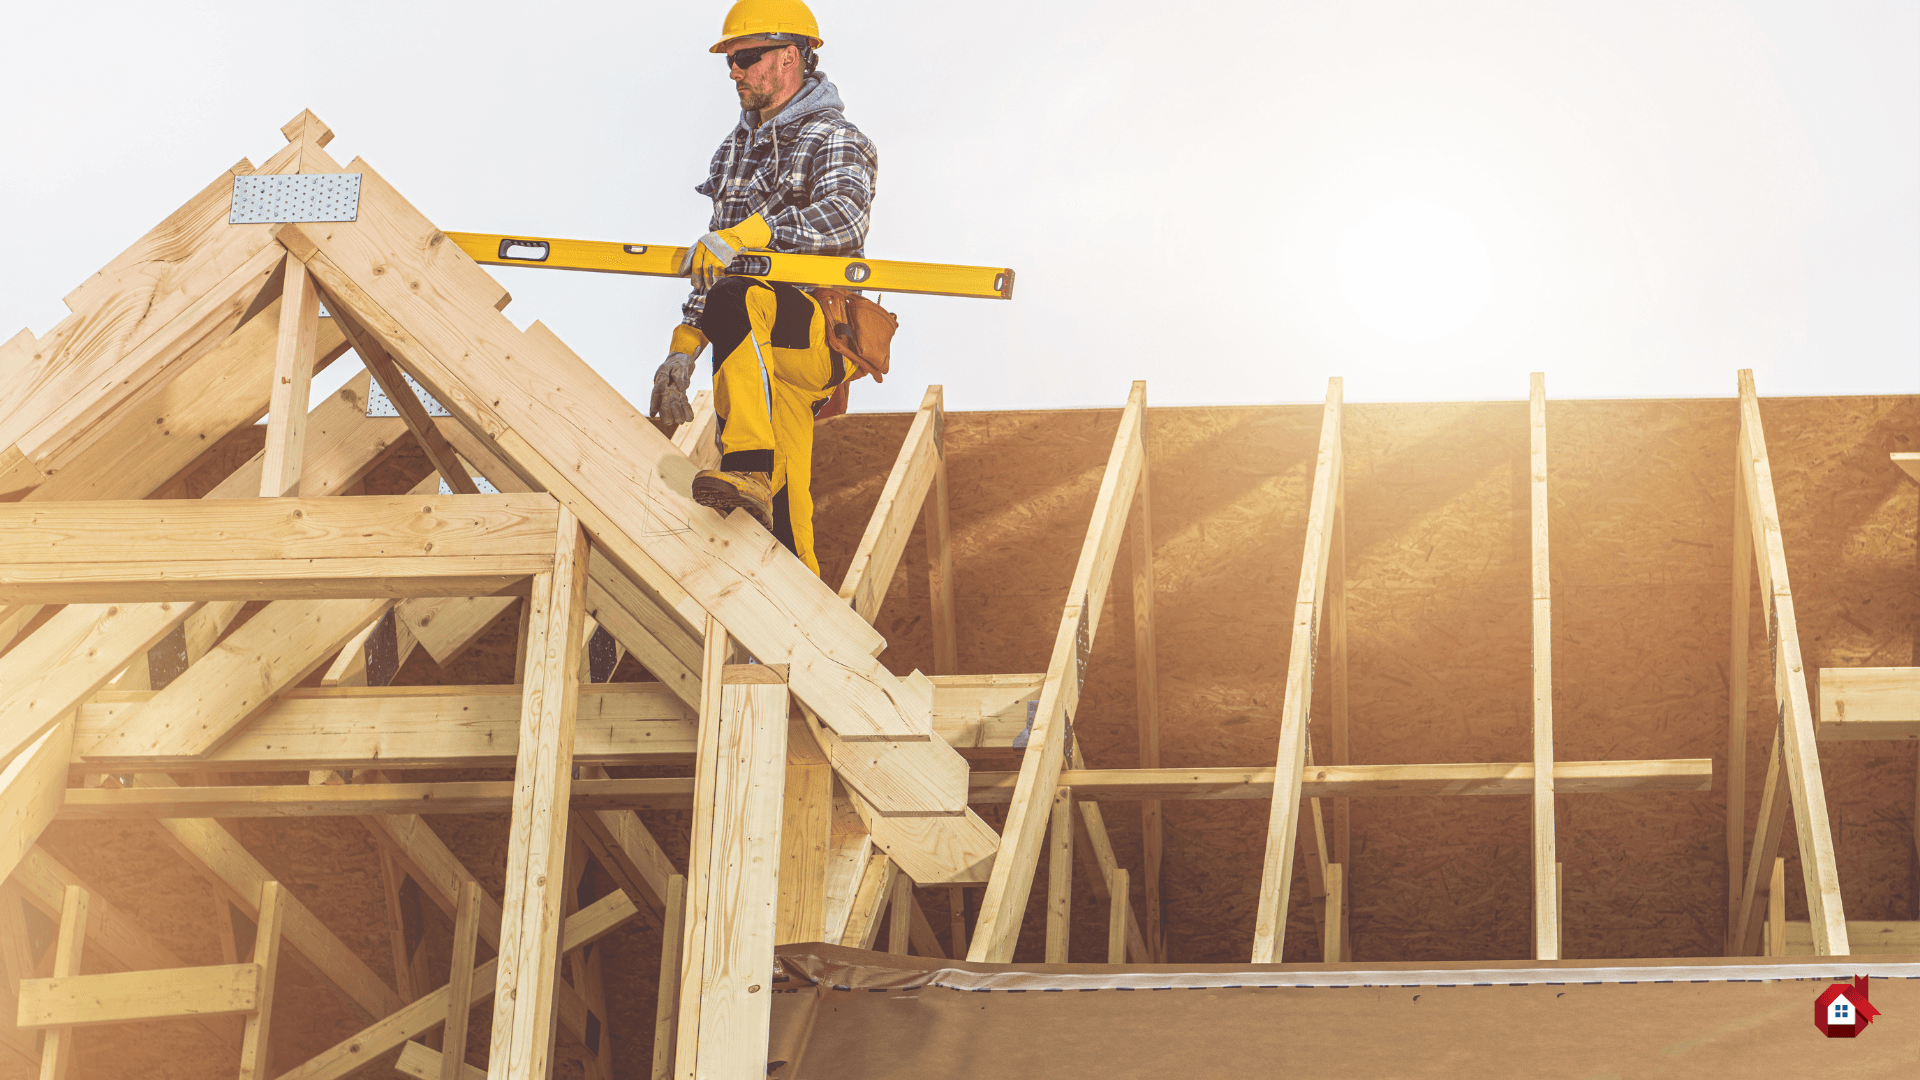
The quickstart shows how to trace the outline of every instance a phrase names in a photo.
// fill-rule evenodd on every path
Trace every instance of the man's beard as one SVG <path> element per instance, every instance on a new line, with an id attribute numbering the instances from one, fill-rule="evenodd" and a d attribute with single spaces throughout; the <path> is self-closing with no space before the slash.
<path id="1" fill-rule="evenodd" d="M 771 91 L 755 89 L 742 85 L 738 89 L 742 107 L 746 111 L 757 112 L 768 108 L 773 102 L 774 96 Z"/>

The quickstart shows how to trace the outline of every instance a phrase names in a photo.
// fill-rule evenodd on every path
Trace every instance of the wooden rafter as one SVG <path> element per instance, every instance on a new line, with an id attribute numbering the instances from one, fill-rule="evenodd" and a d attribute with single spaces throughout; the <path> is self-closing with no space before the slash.
<path id="1" fill-rule="evenodd" d="M 1558 902 L 1553 729 L 1552 633 L 1546 443 L 1546 400 L 1543 373 L 1533 373 L 1530 378 L 1530 504 L 1533 782 L 1532 793 L 1533 920 L 1535 959 L 1559 960 L 1561 948 Z"/>

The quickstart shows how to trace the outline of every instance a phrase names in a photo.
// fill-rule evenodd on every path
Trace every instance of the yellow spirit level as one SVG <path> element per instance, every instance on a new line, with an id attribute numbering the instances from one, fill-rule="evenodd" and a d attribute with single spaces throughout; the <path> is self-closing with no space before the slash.
<path id="1" fill-rule="evenodd" d="M 805 285 L 851 287 L 880 291 L 1010 300 L 1015 276 L 1012 269 L 755 251 L 741 253 L 728 268 L 729 274 Z M 683 278 L 680 268 L 687 252 L 685 247 L 526 237 L 492 234 L 446 233 L 451 240 L 477 262 L 483 264 Z"/>

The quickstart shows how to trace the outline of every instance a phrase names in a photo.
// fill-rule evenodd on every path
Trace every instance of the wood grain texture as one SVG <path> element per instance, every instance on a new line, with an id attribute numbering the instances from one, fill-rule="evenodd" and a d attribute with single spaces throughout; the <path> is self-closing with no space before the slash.
<path id="1" fill-rule="evenodd" d="M 1530 375 L 1529 429 L 1530 433 L 1529 473 L 1531 581 L 1533 786 L 1532 793 L 1533 917 L 1535 959 L 1558 960 L 1561 954 L 1558 891 L 1554 869 L 1558 861 L 1556 841 L 1553 712 L 1551 570 L 1550 564 L 1546 400 L 1544 374 Z"/>

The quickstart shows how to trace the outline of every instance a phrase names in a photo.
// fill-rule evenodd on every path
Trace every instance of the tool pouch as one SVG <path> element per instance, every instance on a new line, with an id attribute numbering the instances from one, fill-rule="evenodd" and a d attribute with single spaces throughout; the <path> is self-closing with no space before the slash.
<path id="1" fill-rule="evenodd" d="M 823 287 L 812 289 L 812 295 L 818 304 L 826 321 L 827 344 L 831 350 L 853 364 L 861 374 L 871 375 L 878 384 L 889 371 L 890 345 L 898 325 L 897 317 L 873 301 L 847 290 Z"/>

